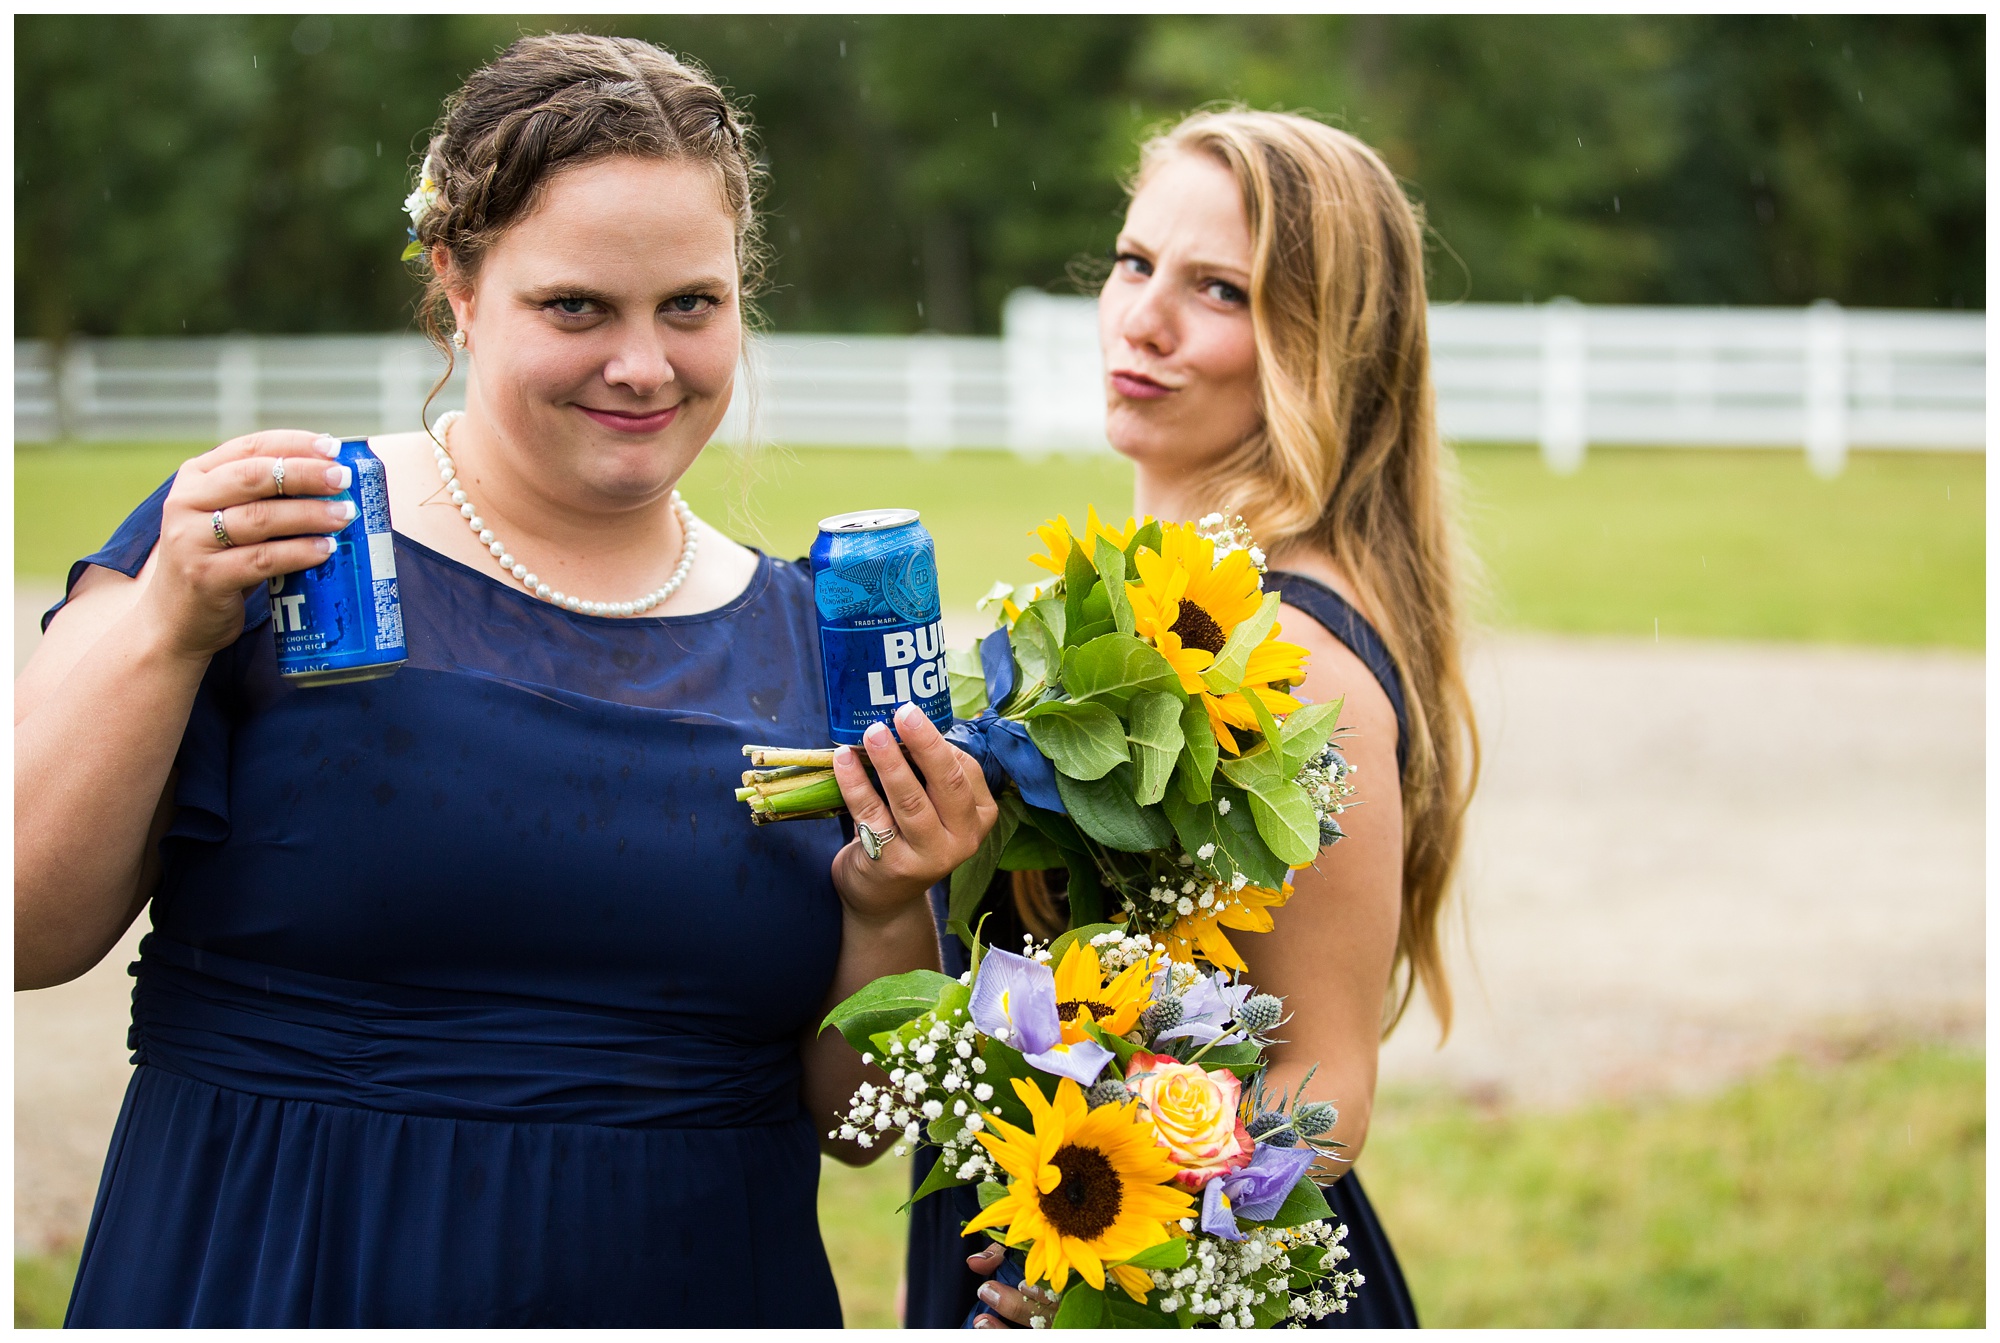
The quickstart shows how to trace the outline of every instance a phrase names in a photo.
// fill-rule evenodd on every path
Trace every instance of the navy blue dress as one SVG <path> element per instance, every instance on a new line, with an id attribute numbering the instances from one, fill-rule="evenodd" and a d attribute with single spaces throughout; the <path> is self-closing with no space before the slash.
<path id="1" fill-rule="evenodd" d="M 67 1320 L 71 1326 L 832 1326 L 842 1317 L 816 1223 L 819 1149 L 800 1097 L 800 1033 L 816 1024 L 838 957 L 841 919 L 828 868 L 842 836 L 832 821 L 754 828 L 733 798 L 744 743 L 826 744 L 810 572 L 761 555 L 748 590 L 719 610 L 685 617 L 614 619 L 569 613 L 397 534 L 394 541 L 410 661 L 387 680 L 299 690 L 279 680 L 263 590 L 248 597 L 245 634 L 212 660 L 180 746 L 175 815 L 133 990 L 133 1075 L 104 1169 Z M 133 574 L 157 540 L 163 487 L 87 562 Z"/>
<path id="2" fill-rule="evenodd" d="M 975 1295 L 984 1279 L 965 1266 L 967 1256 L 986 1242 L 962 1237 L 961 1228 L 979 1212 L 975 1190 L 966 1185 L 936 1193 L 913 1205 L 906 1265 L 907 1285 L 905 1323 L 910 1328 L 955 1328 L 988 1311 Z M 1342 1269 L 1362 1272 L 1365 1282 L 1344 1312 L 1314 1323 L 1315 1328 L 1418 1328 L 1414 1305 L 1398 1261 L 1356 1173 L 1349 1172 L 1323 1190 L 1336 1220 L 1349 1228 L 1344 1244 L 1351 1254 Z M 1315 619 L 1362 660 L 1387 693 L 1398 723 L 1397 761 L 1400 772 L 1406 765 L 1409 729 L 1405 699 L 1396 666 L 1379 634 L 1339 593 L 1303 575 L 1273 570 L 1265 576 L 1266 589 L 1282 592 L 1285 601 Z M 981 909 L 993 915 L 984 927 L 993 945 L 1017 945 L 1021 934 L 1009 900 L 993 897 L 1006 889 L 1004 873 Z M 945 971 L 956 974 L 967 969 L 964 949 L 955 937 L 944 937 Z M 920 1148 L 913 1161 L 912 1190 L 919 1186 L 935 1163 L 935 1151 Z M 947 916 L 941 888 L 932 892 L 933 913 L 941 929 Z M 998 1275 L 1002 1281 L 1018 1286 L 1021 1274 L 1009 1264 Z"/>

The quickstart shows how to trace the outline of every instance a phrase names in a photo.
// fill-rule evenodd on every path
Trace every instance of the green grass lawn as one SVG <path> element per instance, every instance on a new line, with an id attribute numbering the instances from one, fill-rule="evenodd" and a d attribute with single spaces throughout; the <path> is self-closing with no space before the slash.
<path id="1" fill-rule="evenodd" d="M 1461 450 L 1470 535 L 1489 575 L 1486 618 L 1503 627 L 1664 638 L 1741 638 L 1984 648 L 1984 457 L 1977 454 L 1858 453 L 1835 481 L 1813 478 L 1799 452 L 1596 449 L 1575 477 L 1552 476 L 1530 448 L 1474 447 Z M 684 491 L 699 511 L 737 536 L 786 557 L 804 554 L 820 516 L 880 504 L 918 507 L 936 538 L 946 602 L 966 607 L 997 578 L 1028 579 L 1029 527 L 1059 510 L 1077 520 L 1089 503 L 1108 513 L 1129 507 L 1131 468 L 1113 455 L 1024 460 L 1000 452 L 918 455 L 898 450 L 767 449 L 748 460 L 718 449 L 698 460 Z M 16 450 L 16 573 L 49 579 L 100 543 L 129 509 L 200 444 L 129 444 Z"/>

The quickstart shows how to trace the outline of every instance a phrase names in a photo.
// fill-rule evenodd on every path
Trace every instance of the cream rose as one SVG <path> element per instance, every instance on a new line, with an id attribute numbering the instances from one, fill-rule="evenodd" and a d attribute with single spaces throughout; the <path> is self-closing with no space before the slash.
<path id="1" fill-rule="evenodd" d="M 1146 1106 L 1155 1128 L 1159 1145 L 1167 1149 L 1181 1169 L 1174 1183 L 1190 1190 L 1200 1190 L 1213 1178 L 1247 1166 L 1254 1154 L 1254 1144 L 1239 1114 L 1241 1080 L 1228 1070 L 1208 1071 L 1167 1056 L 1138 1051 L 1129 1061 L 1126 1072 L 1127 1084 Z"/>

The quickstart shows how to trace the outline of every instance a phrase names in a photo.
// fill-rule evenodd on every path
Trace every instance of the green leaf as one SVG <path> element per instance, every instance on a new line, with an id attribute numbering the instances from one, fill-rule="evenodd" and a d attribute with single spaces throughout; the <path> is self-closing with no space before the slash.
<path id="1" fill-rule="evenodd" d="M 1064 653 L 1061 678 L 1066 693 L 1076 700 L 1098 700 L 1123 713 L 1133 696 L 1143 692 L 1164 692 L 1178 698 L 1185 694 L 1171 664 L 1153 648 L 1125 633 L 1108 633 Z"/>
<path id="2" fill-rule="evenodd" d="M 1098 1024 L 1093 1023 L 1086 1028 L 1088 1034 L 1116 1055 L 1116 1066 L 1121 1073 L 1133 1055 L 1143 1047 L 1122 1037 L 1105 1031 Z"/>
<path id="3" fill-rule="evenodd" d="M 1287 775 L 1283 757 L 1261 746 L 1242 756 L 1223 760 L 1217 768 L 1226 780 L 1247 791 L 1257 830 L 1274 855 L 1292 868 L 1309 864 L 1319 851 L 1317 818 L 1302 788 Z"/>
<path id="4" fill-rule="evenodd" d="M 420 241 L 412 240 L 407 245 L 401 254 L 401 260 L 407 262 L 423 255 L 424 248 Z"/>
<path id="5" fill-rule="evenodd" d="M 1036 826 L 1031 816 L 1014 833 L 998 862 L 999 869 L 1005 871 L 1039 871 L 1062 867 L 1065 863 L 1062 851 Z"/>
<path id="6" fill-rule="evenodd" d="M 1116 1329 L 1169 1329 L 1175 1327 L 1175 1319 L 1153 1306 L 1135 1301 L 1121 1288 L 1112 1291 L 1108 1285 L 1105 1295 L 1108 1318 L 1108 1327 Z"/>
<path id="7" fill-rule="evenodd" d="M 1213 782 L 1213 799 L 1208 802 L 1189 802 L 1178 788 L 1168 790 L 1162 807 L 1183 848 L 1195 857 L 1196 865 L 1212 878 L 1227 880 L 1239 871 L 1260 888 L 1279 889 L 1288 869 L 1261 837 L 1247 794 L 1220 778 Z M 1216 847 L 1208 858 L 1200 857 L 1200 850 L 1211 843 Z M 1232 805 L 1226 816 L 1221 812 L 1219 803 L 1226 800 Z"/>
<path id="8" fill-rule="evenodd" d="M 1277 1212 L 1270 1218 L 1256 1225 L 1284 1228 L 1330 1218 L 1332 1213 L 1323 1193 L 1312 1177 L 1310 1172 L 1299 1180 Z"/>
<path id="9" fill-rule="evenodd" d="M 1181 1267 L 1188 1257 L 1190 1241 L 1183 1237 L 1174 1237 L 1140 1252 L 1123 1261 L 1128 1266 L 1145 1269 L 1169 1269 Z"/>
<path id="10" fill-rule="evenodd" d="M 1286 716 L 1280 729 L 1288 775 L 1294 776 L 1328 744 L 1337 725 L 1344 703 L 1344 697 L 1324 703 L 1304 705 Z"/>
<path id="11" fill-rule="evenodd" d="M 1278 757 L 1281 763 L 1284 759 L 1283 742 L 1276 719 L 1255 689 L 1248 689 L 1241 693 L 1252 711 L 1266 744 Z M 1289 770 L 1285 777 L 1290 778 L 1297 770 Z"/>
<path id="12" fill-rule="evenodd" d="M 1288 1317 L 1289 1295 L 1283 1290 L 1267 1291 L 1263 1301 L 1253 1301 L 1251 1307 L 1253 1326 L 1258 1329 L 1271 1329 Z"/>
<path id="13" fill-rule="evenodd" d="M 950 879 L 947 932 L 958 936 L 969 949 L 977 941 L 970 923 L 971 915 L 985 895 L 999 861 L 1024 815 L 1024 804 L 1009 790 L 997 799 L 999 814 L 994 825 L 971 858 L 954 870 Z"/>
<path id="14" fill-rule="evenodd" d="M 1107 923 L 1095 923 L 1087 925 L 1073 926 L 1053 940 L 1049 948 L 1051 958 L 1049 963 L 1052 967 L 1059 966 L 1070 947 L 1079 941 L 1088 942 L 1091 938 L 1113 931 L 1123 931 L 1122 925 Z"/>
<path id="15" fill-rule="evenodd" d="M 1115 623 L 1107 616 L 1091 619 L 1085 625 L 1074 629 L 1070 647 L 1078 647 L 1102 636 L 1117 633 Z M 1096 603 L 1096 592 L 1091 601 L 1086 603 L 1087 607 Z"/>
<path id="16" fill-rule="evenodd" d="M 1069 815 L 1087 835 L 1110 848 L 1141 854 L 1165 847 L 1175 832 L 1159 806 L 1141 807 L 1133 798 L 1133 769 L 1128 762 L 1095 781 L 1080 781 L 1058 771 L 1056 784 Z"/>
<path id="17" fill-rule="evenodd" d="M 1114 621 L 1120 633 L 1131 635 L 1135 627 L 1135 618 L 1125 589 L 1126 579 L 1126 563 L 1124 553 L 1100 535 L 1095 541 L 1095 563 Z"/>
<path id="18" fill-rule="evenodd" d="M 1032 1128 L 1032 1117 L 1011 1085 L 1013 1079 L 1019 1078 L 1036 1087 L 1047 1098 L 1056 1080 L 1050 1077 L 1048 1086 L 1043 1086 L 1036 1072 L 1019 1052 L 993 1039 L 983 1039 L 979 1044 L 980 1056 L 987 1064 L 987 1071 L 979 1077 L 993 1086 L 995 1094 L 987 1104 L 990 1110 L 1018 1126 Z"/>
<path id="19" fill-rule="evenodd" d="M 907 1201 L 898 1209 L 899 1213 L 907 1210 L 910 1206 L 931 1194 L 940 1190 L 957 1187 L 967 1182 L 957 1178 L 950 1164 L 941 1159 L 932 1166 L 925 1179 Z"/>
<path id="20" fill-rule="evenodd" d="M 1161 550 L 1163 539 L 1163 527 L 1157 520 L 1149 520 L 1135 531 L 1132 539 L 1123 550 L 1128 564 L 1128 573 L 1132 571 L 1136 558 L 1137 551 L 1142 547 L 1147 548 L 1158 554 Z"/>
<path id="21" fill-rule="evenodd" d="M 1211 693 L 1221 695 L 1235 692 L 1241 688 L 1241 680 L 1252 652 L 1268 635 L 1277 618 L 1281 597 L 1277 592 L 1267 592 L 1257 612 L 1238 625 L 1225 642 L 1223 648 L 1209 668 L 1200 673 L 1200 677 Z"/>
<path id="22" fill-rule="evenodd" d="M 1058 773 L 1083 781 L 1100 779 L 1118 765 L 1130 761 L 1124 726 L 1112 708 L 1100 703 L 1053 700 L 1037 705 L 1021 717 L 1036 748 L 1053 763 Z"/>
<path id="23" fill-rule="evenodd" d="M 978 645 L 967 648 L 946 651 L 945 662 L 954 716 L 969 720 L 987 707 L 985 680 Z"/>
<path id="24" fill-rule="evenodd" d="M 1104 915 L 1103 886 L 1094 863 L 1087 854 L 1079 849 L 1065 849 L 1065 857 L 1069 875 L 1067 899 L 1071 924 L 1086 926 L 1102 922 Z"/>
<path id="25" fill-rule="evenodd" d="M 1050 1326 L 1057 1329 L 1108 1327 L 1109 1322 L 1104 1293 L 1078 1279 L 1066 1290 Z"/>
<path id="26" fill-rule="evenodd" d="M 932 1010 L 948 987 L 958 986 L 957 980 L 926 968 L 874 980 L 833 1008 L 822 1022 L 819 1030 L 835 1027 L 857 1051 L 869 1050 L 871 1035 L 894 1029 Z"/>
<path id="27" fill-rule="evenodd" d="M 953 1114 L 946 1114 L 928 1123 L 925 1130 L 929 1140 L 934 1143 L 942 1144 L 957 1138 L 965 1129 L 965 1117 Z"/>
<path id="28" fill-rule="evenodd" d="M 1018 589 L 1003 580 L 996 580 L 984 595 L 975 602 L 975 610 L 983 615 L 990 609 L 999 609 L 1002 615 L 995 618 L 996 627 L 1004 621 L 1004 603 L 1009 600 L 1014 600 L 1017 606 L 1024 605 L 1016 595 Z"/>
<path id="29" fill-rule="evenodd" d="M 1082 642 L 1070 634 L 1087 624 L 1089 619 L 1085 612 L 1085 603 L 1099 585 L 1098 576 L 1081 546 L 1072 545 L 1066 561 L 1064 579 L 1065 645 Z"/>
<path id="30" fill-rule="evenodd" d="M 1185 743 L 1181 723 L 1184 705 L 1170 694 L 1148 691 L 1135 696 L 1129 705 L 1130 725 L 1125 731 L 1136 771 L 1135 800 L 1142 806 L 1160 802 Z"/>
<path id="31" fill-rule="evenodd" d="M 1200 1065 L 1206 1067 L 1226 1068 L 1247 1081 L 1265 1066 L 1261 1047 L 1251 1041 L 1237 1044 L 1209 1048 L 1200 1054 Z"/>
<path id="32" fill-rule="evenodd" d="M 982 1210 L 1006 1195 L 1006 1188 L 1003 1184 L 993 1181 L 982 1181 L 977 1188 L 977 1194 L 980 1206 Z"/>
<path id="33" fill-rule="evenodd" d="M 1211 796 L 1210 782 L 1219 758 L 1219 745 L 1201 698 L 1197 695 L 1189 697 L 1181 712 L 1181 726 L 1186 748 L 1175 763 L 1175 775 L 1181 789 L 1190 802 L 1207 802 Z"/>
<path id="34" fill-rule="evenodd" d="M 1052 598 L 1045 598 L 1030 605 L 1016 622 L 1010 636 L 1013 653 L 1022 673 L 1022 684 L 1017 686 L 1014 699 L 1023 699 L 1023 691 L 1037 684 L 1044 686 L 1054 684 L 1059 678 L 1062 654 L 1060 631 L 1061 611 L 1061 603 Z"/>
<path id="35" fill-rule="evenodd" d="M 1038 600 L 1036 604 L 1041 606 L 1041 617 L 1049 629 L 1059 649 L 1066 643 L 1068 623 L 1065 601 L 1060 594 L 1054 594 Z M 1059 667 L 1059 653 L 1055 665 Z"/>

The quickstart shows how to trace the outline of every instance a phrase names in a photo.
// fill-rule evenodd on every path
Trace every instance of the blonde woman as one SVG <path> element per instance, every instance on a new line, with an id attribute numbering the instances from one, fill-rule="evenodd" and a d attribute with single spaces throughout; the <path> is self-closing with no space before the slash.
<path id="1" fill-rule="evenodd" d="M 1427 342 L 1421 222 L 1380 157 L 1354 137 L 1302 116 L 1235 110 L 1197 113 L 1145 145 L 1113 268 L 1099 295 L 1110 442 L 1136 466 L 1135 513 L 1184 522 L 1214 512 L 1243 515 L 1271 556 L 1266 584 L 1283 593 L 1282 631 L 1312 654 L 1302 698 L 1344 698 L 1345 747 L 1364 803 L 1342 818 L 1348 836 L 1295 878 L 1295 892 L 1267 934 L 1231 934 L 1259 988 L 1284 996 L 1293 1014 L 1271 1081 L 1292 1088 L 1317 1060 L 1310 1096 L 1336 1102 L 1347 1161 L 1364 1156 L 1382 1035 L 1400 1019 L 1418 985 L 1447 1027 L 1452 1009 L 1437 936 L 1477 762 L 1476 738 L 1459 659 L 1460 604 L 1451 468 L 1436 431 Z M 957 1325 L 975 1308 L 978 1328 L 1024 1323 L 1043 1306 L 996 1277 L 997 1246 L 965 1259 L 957 1209 L 940 1196 L 913 1208 L 908 1324 Z M 1353 1306 L 1326 1325 L 1415 1326 L 1416 1316 L 1391 1246 L 1350 1165 L 1321 1173 L 1364 1283 Z M 1037 902 L 1016 898 L 1014 914 L 1032 926 Z"/>

